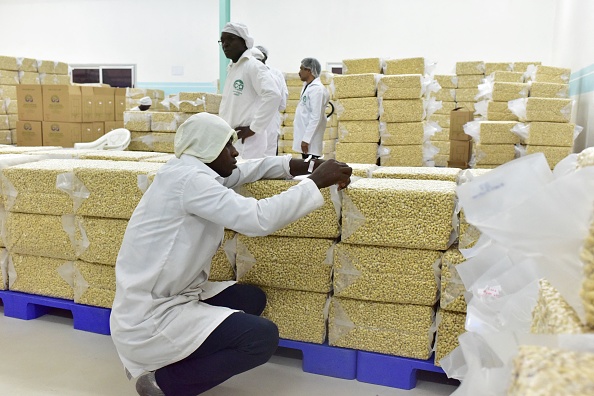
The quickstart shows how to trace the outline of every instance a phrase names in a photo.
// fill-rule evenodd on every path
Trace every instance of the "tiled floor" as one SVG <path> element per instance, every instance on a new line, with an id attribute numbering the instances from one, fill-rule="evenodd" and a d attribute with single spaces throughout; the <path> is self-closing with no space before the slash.
<path id="1" fill-rule="evenodd" d="M 30 321 L 6 317 L 0 305 L 0 395 L 21 396 L 57 395 L 62 396 L 135 396 L 134 381 L 128 381 L 112 343 L 109 337 L 72 329 L 72 319 L 61 311 Z M 345 380 L 305 373 L 301 369 L 301 360 L 294 350 L 281 349 L 268 363 L 253 370 L 235 377 L 203 395 L 208 396 L 341 396 L 450 395 L 456 386 L 443 384 L 444 377 L 424 375 L 415 389 L 408 391 L 363 383 L 355 380 Z"/>

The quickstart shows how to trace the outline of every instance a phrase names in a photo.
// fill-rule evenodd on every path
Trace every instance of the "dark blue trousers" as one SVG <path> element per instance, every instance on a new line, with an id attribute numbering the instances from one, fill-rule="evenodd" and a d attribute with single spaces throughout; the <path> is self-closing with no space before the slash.
<path id="1" fill-rule="evenodd" d="M 259 317 L 266 305 L 266 297 L 263 291 L 255 286 L 239 284 L 235 284 L 212 298 L 203 302 L 216 306 L 221 306 L 244 311 L 232 314 L 215 329 L 198 349 L 189 356 L 182 360 L 157 370 L 155 376 L 159 386 L 167 396 L 194 396 L 202 393 L 220 384 L 235 375 L 254 368 L 267 362 L 278 347 L 279 335 L 277 326 L 269 320 Z"/>

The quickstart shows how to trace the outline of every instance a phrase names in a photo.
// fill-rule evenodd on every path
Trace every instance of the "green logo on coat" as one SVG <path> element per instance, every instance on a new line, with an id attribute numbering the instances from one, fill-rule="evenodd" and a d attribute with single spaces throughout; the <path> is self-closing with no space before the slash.
<path id="1" fill-rule="evenodd" d="M 307 96 L 303 96 L 302 99 L 303 104 L 305 105 L 307 101 Z"/>
<path id="2" fill-rule="evenodd" d="M 239 80 L 235 80 L 233 84 L 234 91 L 234 95 L 238 96 L 241 95 L 244 88 L 244 83 L 242 80 L 238 79 Z"/>

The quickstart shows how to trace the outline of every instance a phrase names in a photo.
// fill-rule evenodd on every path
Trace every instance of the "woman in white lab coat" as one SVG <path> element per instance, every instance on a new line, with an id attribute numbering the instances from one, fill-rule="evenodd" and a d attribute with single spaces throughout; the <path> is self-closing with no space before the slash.
<path id="1" fill-rule="evenodd" d="M 215 115 L 200 113 L 189 118 L 176 132 L 174 147 L 176 156 L 161 168 L 130 219 L 117 260 L 116 269 L 116 293 L 110 321 L 113 342 L 124 365 L 132 376 L 139 377 L 136 386 L 139 395 L 197 395 L 223 382 L 234 375 L 265 363 L 276 349 L 278 342 L 278 330 L 273 323 L 259 316 L 266 304 L 265 294 L 255 286 L 208 281 L 211 260 L 221 243 L 226 228 L 250 236 L 268 235 L 320 207 L 324 203 L 319 189 L 338 183 L 339 188 L 347 186 L 352 169 L 340 162 L 316 160 L 313 164 L 287 157 L 268 157 L 237 164 L 238 153 L 233 145 L 238 135 L 225 121 Z M 263 200 L 243 197 L 231 189 L 236 186 L 263 178 L 284 178 L 308 173 L 312 175 L 282 194 Z"/>
<path id="2" fill-rule="evenodd" d="M 325 111 L 329 101 L 329 93 L 321 82 L 319 77 L 321 70 L 321 65 L 315 58 L 304 58 L 301 63 L 299 75 L 304 84 L 300 97 L 300 101 L 297 107 L 294 120 L 294 127 L 293 150 L 302 153 L 303 158 L 311 157 L 318 158 L 322 155 L 323 143 L 323 138 L 327 122 Z"/>

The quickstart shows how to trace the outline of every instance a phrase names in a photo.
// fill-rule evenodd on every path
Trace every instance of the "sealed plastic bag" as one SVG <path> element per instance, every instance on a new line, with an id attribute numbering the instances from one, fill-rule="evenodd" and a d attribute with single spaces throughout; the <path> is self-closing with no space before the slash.
<path id="1" fill-rule="evenodd" d="M 523 122 L 526 121 L 559 122 L 569 122 L 572 113 L 572 109 L 574 101 L 572 99 L 554 98 L 542 98 L 530 97 L 528 98 L 521 98 L 509 101 L 508 106 L 509 110 Z"/>

